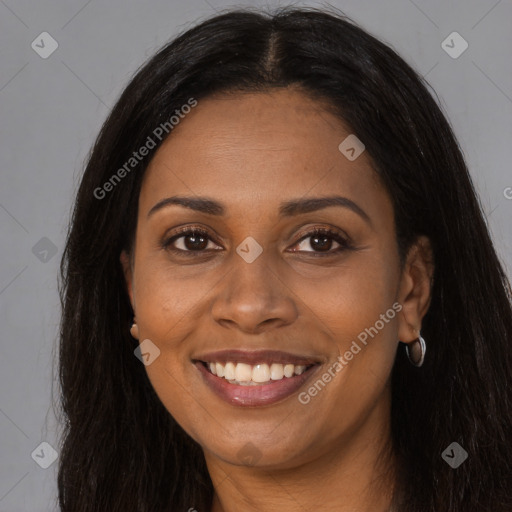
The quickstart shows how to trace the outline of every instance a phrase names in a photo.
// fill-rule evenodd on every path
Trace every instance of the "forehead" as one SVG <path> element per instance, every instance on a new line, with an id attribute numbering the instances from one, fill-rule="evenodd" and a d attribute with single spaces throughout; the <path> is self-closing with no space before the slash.
<path id="1" fill-rule="evenodd" d="M 371 160 L 365 152 L 351 162 L 338 147 L 352 132 L 328 107 L 295 90 L 282 89 L 263 93 L 236 93 L 219 95 L 201 100 L 195 108 L 182 119 L 159 149 L 147 169 L 141 192 L 140 208 L 149 209 L 155 201 L 174 194 L 205 195 L 221 198 L 234 207 L 248 207 L 271 208 L 287 197 L 299 197 L 342 193 L 369 205 L 379 201 L 386 201 L 385 192 L 371 166 Z"/>

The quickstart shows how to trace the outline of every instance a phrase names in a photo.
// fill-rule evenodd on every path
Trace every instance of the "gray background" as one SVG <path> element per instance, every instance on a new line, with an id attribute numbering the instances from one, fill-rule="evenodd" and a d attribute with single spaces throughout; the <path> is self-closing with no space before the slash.
<path id="1" fill-rule="evenodd" d="M 136 68 L 170 37 L 219 10 L 235 5 L 274 6 L 279 2 L 226 3 L 221 0 L 162 1 L 78 0 L 0 0 L 0 234 L 1 240 L 0 289 L 2 346 L 0 361 L 0 512 L 56 510 L 56 463 L 44 470 L 30 457 L 35 449 L 40 461 L 49 460 L 48 448 L 37 448 L 44 441 L 57 448 L 57 423 L 51 407 L 52 387 L 57 395 L 56 381 L 52 365 L 55 358 L 60 308 L 57 292 L 56 277 L 71 206 L 86 155 L 111 106 Z M 512 201 L 512 174 L 510 170 L 512 133 L 512 0 L 385 0 L 342 0 L 330 2 L 389 45 L 430 82 L 458 137 L 480 196 L 500 256 L 511 276 Z M 470 44 L 467 50 L 455 59 L 446 53 L 440 44 L 455 30 Z M 58 50 L 43 60 L 30 45 L 45 30 L 58 42 Z M 295 5 L 323 6 L 314 1 Z"/>

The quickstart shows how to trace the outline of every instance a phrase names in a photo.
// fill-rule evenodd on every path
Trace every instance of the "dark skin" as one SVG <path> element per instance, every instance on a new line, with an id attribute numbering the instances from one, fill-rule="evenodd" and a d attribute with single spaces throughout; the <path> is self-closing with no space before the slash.
<path id="1" fill-rule="evenodd" d="M 386 512 L 389 508 L 395 483 L 396 459 L 388 448 L 390 439 L 390 376 L 399 340 L 407 344 L 416 340 L 430 301 L 432 268 L 429 240 L 422 236 L 410 250 L 404 268 L 400 268 L 391 198 L 380 182 L 365 151 L 353 162 L 342 156 L 337 146 L 352 132 L 326 107 L 292 88 L 264 93 L 222 95 L 201 100 L 196 108 L 177 126 L 152 159 L 141 187 L 135 247 L 131 255 L 120 255 L 137 324 L 131 333 L 140 340 L 150 339 L 162 353 L 146 370 L 159 399 L 187 433 L 202 446 L 215 491 L 212 512 L 284 512 L 314 510 L 345 512 Z M 225 403 L 204 384 L 191 360 L 199 352 L 229 348 L 270 349 L 319 356 L 323 362 L 318 376 L 334 364 L 363 330 L 376 322 L 396 302 L 403 308 L 306 406 L 294 395 L 269 406 L 246 408 Z M 281 218 L 278 214 L 279 205 L 286 200 L 334 195 L 348 197 L 366 213 L 368 221 L 349 208 L 338 206 Z M 200 227 L 210 234 L 199 256 L 175 254 L 161 245 L 180 226 Z M 147 216 L 152 207 L 167 196 L 207 196 L 225 205 L 224 216 L 202 213 L 177 205 L 167 206 Z M 317 227 L 332 229 L 351 242 L 352 248 L 336 252 L 342 245 L 331 237 L 324 246 L 306 233 Z M 264 250 L 250 265 L 235 252 L 237 247 L 250 235 Z M 253 466 L 241 461 L 238 452 L 249 442 L 257 447 L 259 459 Z M 191 251 L 187 235 L 174 242 L 174 248 Z"/>

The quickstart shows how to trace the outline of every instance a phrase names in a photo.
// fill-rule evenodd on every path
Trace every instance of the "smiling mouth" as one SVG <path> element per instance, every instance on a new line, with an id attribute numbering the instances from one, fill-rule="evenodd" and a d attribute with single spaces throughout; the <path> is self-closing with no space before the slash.
<path id="1" fill-rule="evenodd" d="M 292 378 L 301 375 L 317 364 L 300 365 L 289 363 L 261 363 L 252 365 L 247 363 L 227 361 L 228 362 L 213 362 L 199 361 L 208 372 L 222 379 L 230 384 L 245 386 L 260 386 Z"/>
<path id="2" fill-rule="evenodd" d="M 318 354 L 299 354 L 270 349 L 251 350 L 231 349 L 227 349 L 194 355 L 191 360 L 192 364 L 196 367 L 203 382 L 215 395 L 231 405 L 249 407 L 256 407 L 274 405 L 287 399 L 295 393 L 311 379 L 328 360 L 325 356 Z"/>

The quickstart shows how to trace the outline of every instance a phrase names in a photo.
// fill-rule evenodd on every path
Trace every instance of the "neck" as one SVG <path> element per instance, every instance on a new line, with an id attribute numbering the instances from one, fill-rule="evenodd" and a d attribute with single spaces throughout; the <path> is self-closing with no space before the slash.
<path id="1" fill-rule="evenodd" d="M 215 491 L 211 512 L 273 512 L 277 510 L 284 512 L 321 509 L 325 512 L 386 512 L 390 510 L 395 482 L 396 462 L 390 447 L 391 434 L 390 430 L 389 403 L 383 403 L 371 412 L 362 425 L 358 426 L 353 433 L 343 435 L 334 446 L 323 447 L 321 454 L 313 449 L 314 454 L 299 464 L 289 463 L 285 466 L 250 467 L 234 465 L 205 452 L 206 460 Z M 379 407 L 385 407 L 385 414 Z"/>

